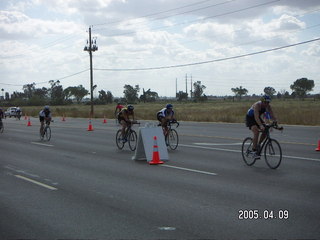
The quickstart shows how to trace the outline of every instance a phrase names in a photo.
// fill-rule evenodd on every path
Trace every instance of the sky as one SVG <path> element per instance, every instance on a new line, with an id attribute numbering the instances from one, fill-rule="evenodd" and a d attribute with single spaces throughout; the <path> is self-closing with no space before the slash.
<path id="1" fill-rule="evenodd" d="M 90 62 L 89 53 L 83 50 L 88 40 L 90 26 L 92 38 L 97 42 L 98 50 L 93 53 L 93 84 L 98 86 L 94 93 L 96 97 L 99 90 L 110 91 L 116 97 L 123 97 L 124 85 L 139 86 L 142 94 L 142 89 L 154 91 L 164 97 L 174 97 L 177 91 L 190 91 L 192 83 L 199 81 L 205 86 L 204 93 L 208 95 L 220 96 L 233 95 L 231 88 L 242 87 L 247 89 L 249 94 L 262 94 L 265 87 L 272 87 L 278 92 L 291 92 L 290 85 L 299 78 L 313 79 L 316 85 L 311 93 L 316 94 L 320 93 L 320 0 L 125 0 L 1 0 L 0 8 L 0 89 L 11 94 L 15 91 L 23 92 L 23 85 L 34 83 L 36 88 L 50 87 L 49 80 L 59 80 L 63 88 L 82 85 L 90 90 Z"/>

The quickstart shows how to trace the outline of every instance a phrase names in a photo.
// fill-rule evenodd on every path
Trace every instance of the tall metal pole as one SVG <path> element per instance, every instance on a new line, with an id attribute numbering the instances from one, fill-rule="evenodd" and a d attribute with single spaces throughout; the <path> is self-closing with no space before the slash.
<path id="1" fill-rule="evenodd" d="M 92 118 L 94 114 L 93 96 L 93 72 L 92 55 L 92 48 L 91 31 L 91 27 L 89 27 L 89 47 L 90 63 L 90 89 L 91 101 L 91 105 L 90 118 Z"/>

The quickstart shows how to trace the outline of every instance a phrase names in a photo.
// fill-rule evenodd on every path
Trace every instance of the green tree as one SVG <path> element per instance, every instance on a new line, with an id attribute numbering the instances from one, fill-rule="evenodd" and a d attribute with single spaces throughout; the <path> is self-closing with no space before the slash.
<path id="1" fill-rule="evenodd" d="M 65 98 L 63 88 L 60 84 L 60 82 L 59 80 L 55 81 L 54 80 L 50 80 L 49 83 L 51 84 L 51 88 L 49 89 L 50 99 L 50 104 L 55 105 L 63 105 L 65 103 L 64 100 Z"/>
<path id="2" fill-rule="evenodd" d="M 135 103 L 138 98 L 138 93 L 140 90 L 139 85 L 135 85 L 135 87 L 134 87 L 130 85 L 125 85 L 124 88 L 125 89 L 123 93 L 124 93 L 124 97 L 128 103 Z"/>
<path id="3" fill-rule="evenodd" d="M 204 89 L 207 87 L 203 85 L 202 86 L 201 81 L 196 81 L 198 82 L 194 82 L 193 87 L 194 85 L 194 97 L 195 101 L 204 101 L 206 98 L 205 99 L 203 95 Z"/>
<path id="4" fill-rule="evenodd" d="M 249 91 L 241 86 L 236 88 L 231 88 L 232 92 L 234 92 L 236 97 L 239 97 L 241 100 L 241 98 L 243 95 L 247 95 L 248 92 Z"/>
<path id="5" fill-rule="evenodd" d="M 298 79 L 289 87 L 292 89 L 294 97 L 295 96 L 297 96 L 301 98 L 305 97 L 308 92 L 312 91 L 315 85 L 314 82 L 314 80 L 310 80 L 306 78 L 300 78 L 302 79 Z"/>
<path id="6" fill-rule="evenodd" d="M 148 89 L 146 92 L 143 88 L 143 93 L 140 97 L 140 100 L 144 102 L 152 102 L 156 101 L 159 97 L 157 92 L 154 92 L 150 90 L 152 89 Z"/>
<path id="7" fill-rule="evenodd" d="M 32 98 L 33 95 L 35 90 L 35 83 L 30 83 L 32 84 L 27 84 L 23 86 L 23 90 L 26 98 L 28 99 Z"/>
<path id="8" fill-rule="evenodd" d="M 68 88 L 64 90 L 65 96 L 68 100 L 69 99 L 73 96 L 76 100 L 78 104 L 81 103 L 82 99 L 89 94 L 89 91 L 85 89 L 82 85 L 77 86 L 69 87 Z"/>
<path id="9" fill-rule="evenodd" d="M 188 93 L 181 91 L 179 91 L 176 95 L 177 100 L 181 102 L 181 101 L 185 99 L 186 101 L 188 98 Z"/>
<path id="10" fill-rule="evenodd" d="M 101 103 L 112 103 L 113 101 L 113 96 L 111 92 L 109 91 L 106 92 L 103 90 L 99 91 L 98 90 L 99 95 L 98 98 Z"/>
<path id="11" fill-rule="evenodd" d="M 264 93 L 270 96 L 271 98 L 276 92 L 276 90 L 272 87 L 265 87 L 264 89 Z"/>

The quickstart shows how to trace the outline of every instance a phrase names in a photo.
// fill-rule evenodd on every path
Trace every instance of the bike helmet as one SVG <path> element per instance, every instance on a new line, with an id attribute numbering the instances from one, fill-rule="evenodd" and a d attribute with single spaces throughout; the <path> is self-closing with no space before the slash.
<path id="1" fill-rule="evenodd" d="M 131 105 L 128 105 L 127 108 L 129 111 L 133 111 L 134 109 L 135 108 Z"/>
<path id="2" fill-rule="evenodd" d="M 171 104 L 167 104 L 166 107 L 166 109 L 172 109 L 173 107 L 173 105 Z"/>
<path id="3" fill-rule="evenodd" d="M 48 105 L 47 104 L 44 108 L 44 110 L 48 110 L 49 112 L 50 109 Z"/>
<path id="4" fill-rule="evenodd" d="M 271 100 L 270 96 L 267 95 L 263 95 L 265 96 L 262 96 L 261 101 L 264 102 L 271 102 Z"/>

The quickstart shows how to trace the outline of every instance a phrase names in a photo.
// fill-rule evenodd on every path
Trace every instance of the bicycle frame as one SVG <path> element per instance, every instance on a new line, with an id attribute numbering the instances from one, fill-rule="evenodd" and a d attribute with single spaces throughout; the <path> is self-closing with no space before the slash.
<path id="1" fill-rule="evenodd" d="M 270 135 L 270 129 L 273 128 L 278 130 L 282 130 L 284 128 L 280 127 L 277 127 L 279 126 L 275 123 L 273 123 L 269 125 L 265 125 L 265 130 L 262 132 L 266 134 L 265 138 L 262 143 L 262 144 L 259 149 L 258 152 L 259 155 L 261 155 L 261 153 L 265 146 L 267 142 L 269 142 L 271 138 Z"/>

